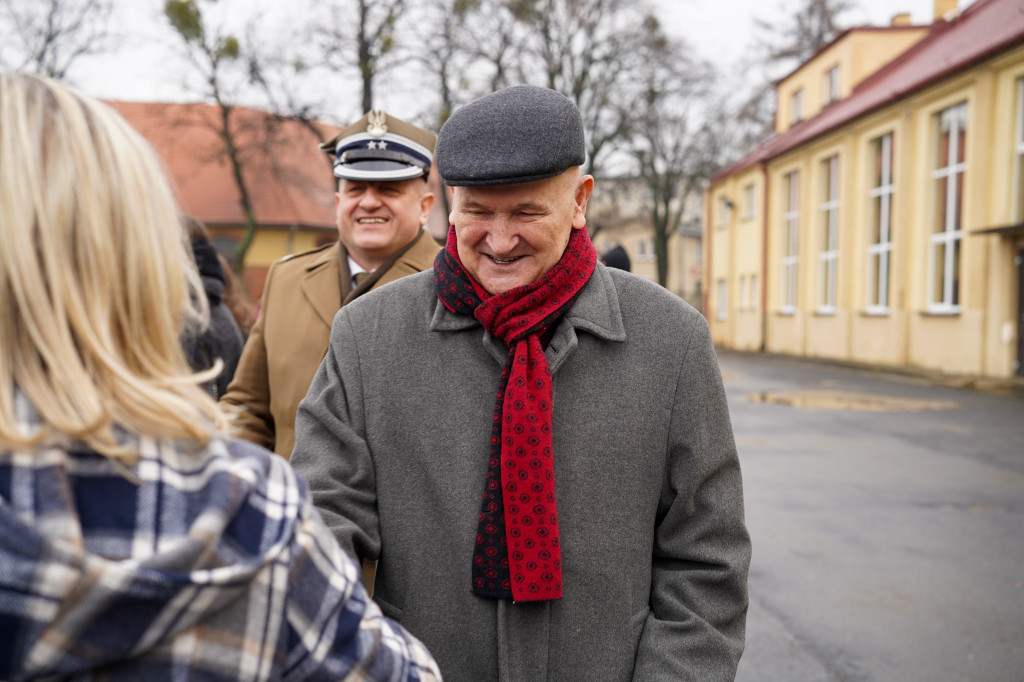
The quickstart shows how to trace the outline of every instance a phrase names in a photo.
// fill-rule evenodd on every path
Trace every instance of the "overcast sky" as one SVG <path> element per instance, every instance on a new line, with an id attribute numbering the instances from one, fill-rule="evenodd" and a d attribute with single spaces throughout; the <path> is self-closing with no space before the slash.
<path id="1" fill-rule="evenodd" d="M 196 99 L 181 87 L 185 68 L 166 58 L 175 51 L 168 41 L 172 39 L 161 15 L 162 2 L 158 0 L 118 0 L 122 25 L 118 27 L 131 35 L 130 41 L 118 54 L 91 60 L 86 68 L 75 69 L 72 75 L 79 87 L 97 96 L 111 99 L 180 101 Z M 760 18 L 774 22 L 792 13 L 800 0 L 654 0 L 666 31 L 686 40 L 698 54 L 714 62 L 726 77 L 734 76 L 749 67 L 742 62 L 754 37 L 754 18 Z M 932 20 L 933 0 L 853 0 L 860 7 L 845 15 L 847 23 L 887 25 L 895 13 L 911 12 L 913 24 L 925 24 Z M 268 14 L 280 13 L 279 25 L 286 26 L 289 7 L 293 4 L 288 0 L 268 0 Z M 254 6 L 253 0 L 223 0 L 213 7 L 233 11 Z M 381 91 L 380 106 L 393 108 L 405 94 Z M 352 91 L 339 100 L 359 102 L 358 84 L 353 83 Z M 362 112 L 338 111 L 338 121 Z M 959 0 L 963 8 L 971 0 Z"/>
<path id="2" fill-rule="evenodd" d="M 798 0 L 656 0 L 656 4 L 663 16 L 663 28 L 687 40 L 700 53 L 713 60 L 722 68 L 731 67 L 741 60 L 754 35 L 754 19 L 758 18 L 773 22 L 792 14 L 799 4 Z M 906 12 L 911 14 L 912 24 L 931 24 L 934 8 L 934 0 L 852 0 L 858 7 L 844 16 L 847 22 L 857 25 L 888 25 L 894 15 Z M 970 4 L 971 0 L 960 0 L 961 9 Z"/>

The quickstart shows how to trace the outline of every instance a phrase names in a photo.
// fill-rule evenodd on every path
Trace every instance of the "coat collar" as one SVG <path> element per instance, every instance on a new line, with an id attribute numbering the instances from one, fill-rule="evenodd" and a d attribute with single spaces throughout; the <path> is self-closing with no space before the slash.
<path id="1" fill-rule="evenodd" d="M 347 265 L 347 256 L 339 241 L 313 255 L 306 266 L 301 285 L 303 293 L 322 321 L 330 328 L 336 314 L 342 305 L 369 290 L 423 270 L 426 264 L 431 264 L 439 246 L 426 229 L 422 229 L 415 241 L 391 263 L 386 263 L 379 268 L 380 274 L 371 277 L 362 285 L 354 290 L 350 288 L 343 290 L 341 282 L 350 280 Z"/>
<path id="2" fill-rule="evenodd" d="M 577 330 L 585 331 L 600 339 L 611 342 L 625 342 L 626 336 L 617 290 L 606 267 L 597 262 L 593 275 L 581 291 L 579 298 L 557 326 L 554 334 L 545 351 L 550 370 L 553 375 L 578 344 Z M 480 326 L 479 322 L 473 318 L 451 312 L 437 299 L 429 330 L 437 332 L 457 332 Z M 508 351 L 502 342 L 484 331 L 484 344 L 499 364 L 503 364 Z"/>
<path id="3" fill-rule="evenodd" d="M 306 268 L 306 272 L 302 279 L 301 286 L 304 295 L 322 321 L 329 327 L 341 305 L 340 277 L 339 272 L 339 244 L 335 242 L 312 257 Z"/>

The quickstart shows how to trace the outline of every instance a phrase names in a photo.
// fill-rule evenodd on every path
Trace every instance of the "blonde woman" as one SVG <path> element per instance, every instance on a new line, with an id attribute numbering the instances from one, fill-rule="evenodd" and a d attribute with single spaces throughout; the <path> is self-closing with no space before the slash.
<path id="1" fill-rule="evenodd" d="M 357 567 L 345 556 L 310 505 L 306 487 L 285 461 L 255 446 L 225 437 L 225 416 L 202 387 L 220 368 L 193 375 L 178 342 L 183 331 L 203 324 L 206 305 L 167 181 L 151 148 L 107 106 L 47 79 L 0 73 L 0 680 L 52 678 L 256 680 L 297 679 L 436 679 L 436 665 L 420 643 L 382 615 L 359 584 Z"/>

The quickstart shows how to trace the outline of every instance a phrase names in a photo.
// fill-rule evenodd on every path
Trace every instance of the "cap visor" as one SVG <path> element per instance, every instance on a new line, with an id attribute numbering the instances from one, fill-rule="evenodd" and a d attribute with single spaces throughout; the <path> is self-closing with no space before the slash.
<path id="1" fill-rule="evenodd" d="M 372 160 L 369 159 L 334 165 L 334 173 L 335 177 L 353 180 L 380 181 L 413 179 L 425 175 L 424 169 L 420 167 L 389 160 Z"/>

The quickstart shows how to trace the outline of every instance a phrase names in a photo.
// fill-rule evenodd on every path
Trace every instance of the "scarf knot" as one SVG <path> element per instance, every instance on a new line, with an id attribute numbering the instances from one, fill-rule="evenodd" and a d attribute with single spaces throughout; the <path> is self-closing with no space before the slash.
<path id="1" fill-rule="evenodd" d="M 593 272 L 597 257 L 585 228 L 572 230 L 566 250 L 556 265 L 535 282 L 491 296 L 466 272 L 458 256 L 456 233 L 450 226 L 446 248 L 439 253 L 434 264 L 436 294 L 449 311 L 476 318 L 488 333 L 504 342 L 509 350 L 497 391 L 493 415 L 489 457 L 472 566 L 473 592 L 479 596 L 523 601 L 555 599 L 562 597 L 562 570 L 555 486 L 552 428 L 553 393 L 551 376 L 540 337 L 571 307 Z"/>

